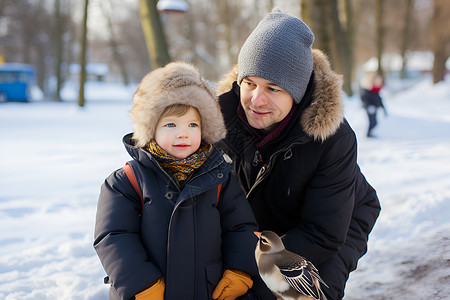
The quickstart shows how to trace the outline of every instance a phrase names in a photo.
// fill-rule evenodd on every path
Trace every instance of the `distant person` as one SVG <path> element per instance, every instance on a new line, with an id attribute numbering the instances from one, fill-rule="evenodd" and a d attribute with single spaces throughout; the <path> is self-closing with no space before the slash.
<path id="1" fill-rule="evenodd" d="M 94 247 L 108 276 L 105 281 L 111 284 L 110 299 L 176 299 L 234 299 L 246 293 L 253 283 L 251 276 L 257 273 L 254 252 L 257 239 L 253 232 L 258 229 L 249 204 L 232 172 L 231 159 L 211 144 L 225 137 L 226 131 L 223 118 L 214 92 L 195 67 L 186 63 L 176 62 L 155 70 L 144 77 L 133 97 L 133 106 L 130 112 L 134 133 L 126 135 L 123 140 L 126 149 L 133 159 L 130 163 L 143 195 L 143 205 L 123 169 L 115 170 L 102 185 L 97 210 Z"/>
<path id="2" fill-rule="evenodd" d="M 361 88 L 361 98 L 363 106 L 366 110 L 368 116 L 369 124 L 367 134 L 368 138 L 374 137 L 372 130 L 376 127 L 377 123 L 377 110 L 381 107 L 387 116 L 387 112 L 383 104 L 382 99 L 380 95 L 380 91 L 383 87 L 383 80 L 380 75 L 376 74 L 377 75 L 368 75 L 369 81 L 364 83 Z"/>
<path id="3" fill-rule="evenodd" d="M 357 140 L 354 132 L 344 117 L 342 98 L 342 77 L 333 71 L 325 54 L 318 50 L 312 50 L 314 36 L 309 27 L 298 18 L 281 12 L 273 12 L 264 17 L 243 44 L 238 57 L 238 67 L 219 87 L 223 93 L 219 98 L 227 129 L 227 137 L 220 143 L 233 160 L 235 172 L 247 196 L 261 230 L 272 230 L 281 237 L 286 249 L 306 258 L 318 268 L 320 276 L 329 287 L 321 287 L 329 300 L 341 299 L 344 295 L 344 288 L 350 272 L 356 269 L 358 260 L 366 253 L 368 236 L 374 225 L 380 211 L 379 201 L 375 191 L 364 178 L 357 164 Z M 260 279 L 255 278 L 253 287 L 244 299 L 276 299 Z"/>

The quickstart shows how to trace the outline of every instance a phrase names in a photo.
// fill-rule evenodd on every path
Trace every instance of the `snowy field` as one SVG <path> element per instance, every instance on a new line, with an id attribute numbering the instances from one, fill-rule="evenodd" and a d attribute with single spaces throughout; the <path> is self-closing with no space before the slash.
<path id="1" fill-rule="evenodd" d="M 126 89 L 105 84 L 90 84 L 87 88 L 87 107 L 79 108 L 75 103 L 76 93 L 65 93 L 66 102 L 0 103 L 0 299 L 53 299 L 107 299 L 108 287 L 103 284 L 104 272 L 92 247 L 97 197 L 103 180 L 114 170 L 121 167 L 129 158 L 121 143 L 122 136 L 132 130 L 128 115 L 134 86 Z M 374 299 L 450 299 L 450 81 L 433 86 L 430 82 L 424 81 L 401 93 L 384 93 L 384 102 L 389 114 L 386 118 L 379 111 L 379 125 L 374 133 L 379 137 L 371 140 L 365 137 L 367 120 L 358 98 L 345 99 L 346 115 L 357 134 L 359 142 L 359 163 L 364 174 L 377 191 L 382 205 L 382 212 L 370 239 L 368 254 L 361 260 L 357 271 L 352 273 L 347 287 L 345 300 Z"/>

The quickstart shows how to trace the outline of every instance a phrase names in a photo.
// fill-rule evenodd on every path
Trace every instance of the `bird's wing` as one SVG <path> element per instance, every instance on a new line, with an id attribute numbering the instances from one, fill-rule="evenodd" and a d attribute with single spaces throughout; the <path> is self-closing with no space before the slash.
<path id="1" fill-rule="evenodd" d="M 322 280 L 319 276 L 316 268 L 308 261 L 299 259 L 293 263 L 282 265 L 277 265 L 281 273 L 284 280 L 294 289 L 298 292 L 311 297 L 315 299 L 320 299 L 320 295 L 322 294 L 318 281 L 322 282 L 326 286 L 328 287 Z"/>

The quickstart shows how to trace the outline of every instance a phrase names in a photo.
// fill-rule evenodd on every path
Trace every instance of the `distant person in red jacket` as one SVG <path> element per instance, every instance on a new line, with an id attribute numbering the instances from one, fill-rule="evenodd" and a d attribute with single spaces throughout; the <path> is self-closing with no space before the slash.
<path id="1" fill-rule="evenodd" d="M 381 107 L 384 111 L 385 115 L 387 115 L 387 112 L 383 104 L 382 99 L 379 93 L 383 86 L 383 78 L 377 74 L 373 76 L 372 80 L 369 79 L 369 83 L 362 87 L 361 98 L 363 105 L 366 110 L 368 117 L 369 121 L 369 125 L 367 135 L 367 137 L 374 137 L 372 130 L 376 127 L 377 123 L 377 110 Z"/>

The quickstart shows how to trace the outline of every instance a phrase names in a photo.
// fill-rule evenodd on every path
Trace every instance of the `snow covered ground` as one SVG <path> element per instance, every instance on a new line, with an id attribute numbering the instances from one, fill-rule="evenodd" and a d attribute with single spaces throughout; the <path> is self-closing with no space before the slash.
<path id="1" fill-rule="evenodd" d="M 121 143 L 122 136 L 132 130 L 128 115 L 133 87 L 123 88 L 106 84 L 91 84 L 86 88 L 87 102 L 83 109 L 75 104 L 76 94 L 66 89 L 65 102 L 0 103 L 0 299 L 107 299 L 108 287 L 103 284 L 104 272 L 92 247 L 96 205 L 99 189 L 104 179 L 114 170 L 121 167 L 129 158 Z M 359 137 L 359 165 L 367 178 L 376 189 L 381 200 L 382 212 L 370 237 L 369 252 L 360 262 L 358 269 L 350 275 L 345 300 L 374 299 L 450 299 L 450 81 L 433 86 L 429 81 L 423 81 L 406 91 L 394 94 L 385 93 L 384 100 L 389 116 L 379 115 L 379 126 L 376 130 L 377 139 L 365 138 L 367 119 L 357 97 L 345 100 L 347 117 Z"/>

